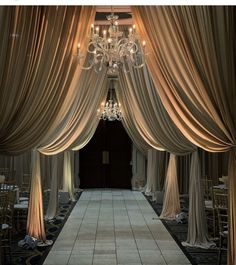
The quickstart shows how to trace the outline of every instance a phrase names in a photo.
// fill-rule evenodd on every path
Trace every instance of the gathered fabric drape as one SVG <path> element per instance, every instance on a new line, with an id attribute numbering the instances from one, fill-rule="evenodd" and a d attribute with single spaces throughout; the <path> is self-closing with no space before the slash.
<path id="1" fill-rule="evenodd" d="M 65 7 L 59 6 L 35 7 L 18 6 L 14 7 L 1 7 L 1 21 L 0 30 L 2 38 L 0 49 L 0 88 L 0 151 L 14 154 L 18 154 L 36 147 L 40 144 L 43 138 L 47 135 L 50 128 L 57 127 L 57 121 L 58 115 L 62 107 L 66 110 L 66 108 L 71 102 L 71 96 L 76 88 L 70 85 L 76 70 L 78 75 L 80 71 L 77 65 L 76 54 L 77 43 L 81 41 L 81 49 L 85 54 L 86 41 L 89 27 L 88 22 L 94 20 L 95 8 L 89 7 Z"/>
<path id="2" fill-rule="evenodd" d="M 104 82 L 105 70 L 96 81 L 91 81 L 85 73 L 84 81 L 80 80 L 81 69 L 78 65 L 76 54 L 77 44 L 81 42 L 81 53 L 85 55 L 90 27 L 95 15 L 95 7 L 54 7 L 8 7 L 1 9 L 4 20 L 0 27 L 0 31 L 4 37 L 0 47 L 0 54 L 4 54 L 0 59 L 0 69 L 1 83 L 1 94 L 0 151 L 15 154 L 37 147 L 42 154 L 56 154 L 74 146 L 80 135 L 79 146 L 84 145 L 92 136 L 97 124 L 95 115 L 97 107 L 104 97 L 105 89 L 100 89 Z M 43 215 L 35 215 L 29 210 L 28 225 L 30 235 L 45 239 L 44 231 L 38 232 L 44 227 L 36 225 L 43 222 Z M 41 190 L 40 174 L 39 167 L 33 168 L 32 181 L 34 189 Z M 29 208 L 37 204 L 37 209 L 42 210 L 42 200 L 36 200 L 31 196 Z M 38 165 L 39 154 L 34 159 L 33 166 Z M 79 82 L 86 82 L 85 88 L 78 87 Z M 95 85 L 93 89 L 84 90 L 90 85 Z"/>
<path id="3" fill-rule="evenodd" d="M 165 183 L 165 191 L 163 204 L 162 211 L 160 217 L 160 218 L 167 219 L 175 219 L 177 214 L 180 213 L 180 208 L 179 191 L 177 173 L 177 169 L 176 165 L 177 161 L 176 160 L 176 156 L 172 154 L 170 154 L 169 163 L 166 176 Z"/>
<path id="4" fill-rule="evenodd" d="M 57 156 L 53 156 L 51 162 L 52 163 L 51 170 L 51 181 L 50 192 L 50 196 L 47 210 L 45 215 L 45 219 L 52 219 L 57 215 L 58 209 L 58 204 L 59 206 L 58 199 L 58 158 Z"/>
<path id="5" fill-rule="evenodd" d="M 189 222 L 188 229 L 188 234 L 186 242 L 182 242 L 183 245 L 188 246 L 194 246 L 204 248 L 208 248 L 214 245 L 214 243 L 210 243 L 209 239 L 207 235 L 207 224 L 206 219 L 205 212 L 200 209 L 204 208 L 203 192 L 201 188 L 201 175 L 200 164 L 193 161 L 199 160 L 198 153 L 197 151 L 192 154 L 192 158 L 190 167 L 189 200 L 189 213 L 190 213 L 188 221 Z"/>
<path id="6" fill-rule="evenodd" d="M 107 91 L 107 82 L 105 79 L 105 70 L 99 74 L 93 73 L 83 72 L 77 85 L 78 92 L 75 96 L 74 100 L 69 109 L 67 115 L 59 125 L 54 142 L 51 138 L 51 143 L 40 148 L 39 151 L 43 150 L 48 154 L 54 154 L 62 150 L 68 147 L 76 149 L 81 149 L 92 137 L 97 127 L 99 120 L 96 115 L 96 111 L 100 103 L 105 100 L 105 98 Z M 68 154 L 69 150 L 64 153 L 64 183 L 64 187 L 69 193 L 71 199 L 74 200 L 73 189 L 73 184 L 71 164 L 71 160 Z M 38 221 L 35 216 L 31 216 L 31 222 L 37 223 Z M 42 206 L 42 202 L 37 201 L 38 204 Z M 33 174 L 31 178 L 35 178 Z"/>
<path id="7" fill-rule="evenodd" d="M 32 176 L 34 176 L 31 180 L 31 184 L 29 206 L 28 210 L 27 227 L 28 234 L 35 238 L 44 241 L 46 241 L 46 234 L 45 234 L 43 214 L 42 199 L 41 177 L 40 172 L 40 156 L 39 152 L 35 149 L 33 150 L 32 151 Z"/>
<path id="8" fill-rule="evenodd" d="M 147 56 L 147 63 L 162 102 L 174 123 L 191 142 L 208 151 L 217 152 L 231 150 L 231 156 L 228 173 L 230 181 L 229 195 L 230 225 L 230 242 L 228 260 L 228 264 L 235 264 L 236 258 L 236 195 L 235 191 L 236 181 L 236 172 L 231 170 L 236 167 L 235 151 L 236 139 L 236 113 L 235 109 L 236 99 L 235 76 L 235 7 L 226 6 L 214 7 L 209 6 L 187 7 L 137 7 L 131 7 L 141 36 L 146 39 L 152 56 Z"/>
<path id="9" fill-rule="evenodd" d="M 73 174 L 74 172 L 72 171 L 73 165 L 72 167 L 73 161 L 73 151 L 64 151 L 63 177 L 63 191 L 68 192 L 70 199 L 70 200 L 75 201 L 74 192 L 74 178 Z"/>
<path id="10" fill-rule="evenodd" d="M 182 155 L 190 153 L 196 150 L 196 146 L 187 140 L 170 118 L 163 105 L 146 66 L 140 69 L 134 69 L 130 67 L 128 74 L 120 71 L 119 78 L 121 84 L 121 88 L 119 91 L 122 106 L 126 105 L 126 111 L 124 117 L 124 121 L 128 117 L 136 128 L 136 132 L 138 132 L 148 144 L 158 150 L 166 150 L 171 153 L 178 155 Z M 152 183 L 155 185 L 154 178 L 149 180 L 149 174 L 147 174 L 147 194 L 153 190 Z M 170 187 L 166 187 L 166 193 L 172 188 Z M 169 212 L 172 212 L 171 203 L 168 204 L 170 208 Z M 166 212 L 168 212 L 167 205 L 164 207 Z M 166 185 L 171 185 L 170 181 Z M 205 211 L 202 207 L 201 211 Z M 193 212 L 190 214 L 196 215 Z M 197 221 L 203 222 L 198 219 Z M 196 159 L 195 162 L 199 162 Z M 155 195 L 153 199 L 155 200 Z"/>
<path id="11" fill-rule="evenodd" d="M 147 161 L 147 179 L 145 193 L 146 195 L 151 196 L 153 201 L 156 201 L 159 196 L 160 198 L 159 194 L 162 195 L 162 182 L 164 181 L 166 173 L 166 160 L 168 159 L 168 155 L 166 152 L 157 150 L 152 148 L 148 150 Z"/>
<path id="12" fill-rule="evenodd" d="M 132 188 L 134 190 L 143 190 L 145 186 L 146 182 L 146 156 L 136 147 L 134 143 L 132 145 L 132 180 L 131 178 Z"/>
<path id="13" fill-rule="evenodd" d="M 164 108 L 152 81 L 151 77 L 146 66 L 142 67 L 144 68 L 138 69 L 129 68 L 130 72 L 126 73 L 120 70 L 119 77 L 121 87 L 120 92 L 121 107 L 126 106 L 126 115 L 124 115 L 125 122 L 128 116 L 132 123 L 135 126 L 142 137 L 148 144 L 154 148 L 162 151 L 167 150 L 172 153 L 179 154 L 189 153 L 195 150 L 195 146 L 188 141 L 174 124 Z"/>

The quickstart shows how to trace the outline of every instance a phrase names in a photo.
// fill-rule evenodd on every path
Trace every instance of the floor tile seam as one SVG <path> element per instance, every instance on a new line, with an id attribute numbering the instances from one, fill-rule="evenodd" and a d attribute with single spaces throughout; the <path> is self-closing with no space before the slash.
<path id="1" fill-rule="evenodd" d="M 154 214 L 159 218 L 157 219 L 161 221 L 161 225 L 166 229 L 167 233 L 171 236 L 172 240 L 170 241 L 172 241 L 178 245 L 176 241 L 172 236 L 168 230 L 159 217 L 155 211 L 154 210 Z M 157 240 L 153 240 L 155 241 L 157 245 L 160 250 L 161 254 L 162 255 L 164 260 L 166 264 L 168 264 L 166 260 L 164 254 L 163 256 L 162 251 L 159 247 L 156 241 Z M 189 259 L 182 249 L 179 246 L 182 255 L 184 255 L 190 263 L 191 264 L 190 260 Z M 150 203 L 146 197 L 145 197 L 143 193 L 142 194 L 142 195 L 147 202 L 149 203 L 149 207 L 153 208 L 152 207 Z M 151 230 L 149 229 L 151 233 L 152 234 Z M 146 222 L 146 219 L 145 220 Z M 153 238 L 153 235 L 152 236 Z"/>
<path id="2" fill-rule="evenodd" d="M 100 203 L 99 204 L 99 211 L 97 219 L 96 233 L 95 236 L 96 234 L 94 241 L 94 245 L 93 252 L 92 256 L 93 254 L 92 259 L 92 264 L 94 264 L 94 259 L 95 251 L 95 247 L 97 239 L 98 225 L 98 220 L 99 220 L 101 205 L 102 197 L 102 195 L 100 200 L 99 198 Z"/>
<path id="3" fill-rule="evenodd" d="M 67 264 L 68 265 L 73 251 L 75 244 L 76 240 L 77 240 L 81 225 L 83 223 L 84 215 L 86 214 L 84 214 L 81 222 L 79 226 L 79 228 L 77 232 L 77 234 L 75 238 L 74 243 L 71 249 L 71 250 Z M 86 213 L 88 205 L 88 203 L 86 209 L 85 213 Z M 80 201 L 78 200 L 76 204 Z"/>
<path id="4" fill-rule="evenodd" d="M 144 214 L 142 212 L 140 207 L 140 210 L 142 214 L 144 219 L 147 227 L 152 237 L 152 238 L 157 246 L 158 249 L 160 253 L 166 264 L 167 264 L 166 260 L 165 260 L 161 250 L 158 245 L 156 241 L 153 236 L 152 232 L 149 227 L 145 218 L 144 218 Z M 144 200 L 147 200 L 143 194 L 144 193 L 141 193 L 143 197 Z M 149 204 L 148 207 L 151 207 Z M 157 215 L 156 212 L 155 215 Z M 164 226 L 163 223 L 162 225 Z M 169 233 L 168 230 L 167 232 Z"/>
<path id="5" fill-rule="evenodd" d="M 114 237 L 115 249 L 116 263 L 117 264 L 118 264 L 117 251 L 116 236 L 115 224 L 114 209 L 114 202 L 113 197 L 112 195 L 112 200 L 113 214 L 113 225 Z M 123 193 L 122 191 L 122 195 L 123 197 Z"/>
<path id="6" fill-rule="evenodd" d="M 134 233 L 131 223 L 128 211 L 127 206 L 126 208 L 128 217 L 131 229 L 133 237 L 133 238 L 135 242 L 139 257 L 141 265 L 142 264 L 143 264 L 140 253 L 138 247 L 136 239 L 134 235 Z M 126 204 L 125 205 L 126 207 Z"/>

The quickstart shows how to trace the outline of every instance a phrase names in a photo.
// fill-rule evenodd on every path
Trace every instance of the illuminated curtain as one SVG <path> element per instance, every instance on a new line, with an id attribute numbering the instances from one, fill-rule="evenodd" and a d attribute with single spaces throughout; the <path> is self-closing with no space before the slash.
<path id="1" fill-rule="evenodd" d="M 228 173 L 230 181 L 229 185 L 230 239 L 228 261 L 230 265 L 236 263 L 236 189 L 236 149 L 236 115 L 235 106 L 236 102 L 235 71 L 235 7 L 226 6 L 214 7 L 209 6 L 187 7 L 158 7 L 145 6 L 141 7 L 133 7 L 132 9 L 141 37 L 146 39 L 151 56 L 147 56 L 147 63 L 157 90 L 163 104 L 175 124 L 190 142 L 208 151 L 215 152 L 221 152 L 230 151 Z"/>
<path id="2" fill-rule="evenodd" d="M 136 128 L 136 130 L 143 138 L 147 143 L 156 149 L 161 150 L 165 150 L 176 155 L 184 155 L 192 152 L 196 150 L 196 148 L 181 132 L 173 122 L 164 107 L 159 96 L 156 88 L 148 71 L 145 65 L 142 69 L 129 69 L 129 73 L 119 72 L 119 78 L 121 85 L 120 94 L 121 104 L 122 106 L 127 105 L 126 110 L 127 110 L 126 114 L 133 123 Z M 173 199 L 172 203 L 175 205 L 174 209 L 179 209 L 178 201 Z M 205 227 L 206 219 L 198 220 L 201 223 L 197 225 Z M 196 208 L 194 211 L 203 212 L 205 208 Z M 194 226 L 196 222 L 188 224 Z M 195 216 L 193 211 L 189 214 Z M 166 188 L 167 192 L 172 188 Z M 201 194 L 199 194 L 199 198 L 202 199 Z M 172 185 L 169 180 L 168 185 Z M 168 206 L 172 205 L 169 201 Z M 199 239 L 201 238 L 201 234 L 199 234 Z M 194 162 L 199 163 L 196 159 Z M 123 119 L 127 119 L 125 115 Z M 167 209 L 164 210 L 168 213 Z M 166 208 L 165 204 L 163 208 Z M 191 228 L 195 230 L 195 227 Z"/>
<path id="3" fill-rule="evenodd" d="M 180 208 L 179 191 L 177 175 L 177 169 L 176 156 L 172 154 L 170 154 L 169 164 L 168 167 L 166 175 L 165 184 L 165 191 L 163 204 L 162 211 L 160 217 L 160 218 L 167 219 L 175 219 L 177 214 L 180 213 Z"/>
<path id="4" fill-rule="evenodd" d="M 58 137 L 57 132 L 62 133 L 58 126 L 63 124 L 66 128 L 69 136 L 68 122 L 71 122 L 71 114 L 68 120 L 67 110 L 72 108 L 77 91 L 77 85 L 81 70 L 77 64 L 76 52 L 77 44 L 81 42 L 81 53 L 86 54 L 90 24 L 94 20 L 95 12 L 95 7 L 64 7 L 60 6 L 44 7 L 30 7 L 18 6 L 16 7 L 0 7 L 0 31 L 2 38 L 0 45 L 0 68 L 1 85 L 0 96 L 0 152 L 15 154 L 21 153 L 32 148 L 38 147 L 44 143 L 49 143 Z M 45 234 L 43 225 L 42 200 L 34 197 L 34 190 L 41 190 L 39 162 L 39 155 L 37 154 L 32 162 L 34 166 L 32 175 L 28 222 L 28 230 L 29 234 L 45 241 Z M 55 147 L 52 154 L 66 149 L 64 142 L 64 147 Z M 71 139 L 75 141 L 79 134 Z M 37 209 L 37 215 L 31 209 Z M 72 146 L 72 141 L 67 144 Z"/>

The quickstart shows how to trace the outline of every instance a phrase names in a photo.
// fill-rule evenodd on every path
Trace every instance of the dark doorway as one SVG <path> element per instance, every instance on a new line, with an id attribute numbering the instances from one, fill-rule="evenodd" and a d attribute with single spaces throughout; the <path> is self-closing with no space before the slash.
<path id="1" fill-rule="evenodd" d="M 131 153 L 131 141 L 123 127 L 122 123 L 118 121 L 114 121 L 110 122 L 101 120 L 93 137 L 90 141 L 84 148 L 80 150 L 80 188 L 121 188 L 130 189 L 131 187 L 132 168 L 130 164 L 132 156 Z"/>

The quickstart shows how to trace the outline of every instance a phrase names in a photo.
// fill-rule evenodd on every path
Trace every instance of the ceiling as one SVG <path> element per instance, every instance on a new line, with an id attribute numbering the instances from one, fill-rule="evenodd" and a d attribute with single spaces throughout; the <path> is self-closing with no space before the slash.
<path id="1" fill-rule="evenodd" d="M 133 23 L 132 18 L 131 7 L 129 6 L 96 6 L 96 11 L 95 24 L 104 25 L 108 25 L 110 24 L 108 20 L 107 22 L 106 16 L 110 14 L 112 12 L 119 16 L 119 24 L 122 25 L 132 25 Z"/>

